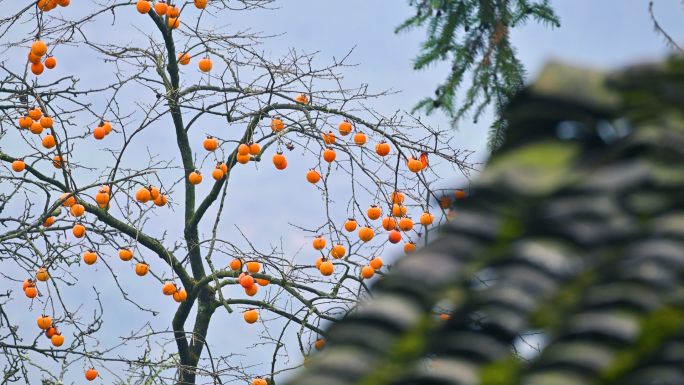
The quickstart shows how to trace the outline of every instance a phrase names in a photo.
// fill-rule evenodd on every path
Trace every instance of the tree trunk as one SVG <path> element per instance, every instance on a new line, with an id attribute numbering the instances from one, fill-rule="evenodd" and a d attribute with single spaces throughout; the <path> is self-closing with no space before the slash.
<path id="1" fill-rule="evenodd" d="M 195 384 L 196 382 L 197 366 L 206 342 L 207 331 L 212 316 L 218 304 L 214 299 L 215 291 L 205 287 L 200 293 L 198 300 L 198 309 L 195 321 L 194 329 L 192 335 L 182 337 L 185 339 L 184 344 L 187 348 L 188 355 L 181 356 L 181 365 L 178 376 L 179 380 L 178 384 L 186 385 Z M 179 349 L 180 350 L 180 341 L 178 341 Z M 187 342 L 189 337 L 189 343 Z"/>

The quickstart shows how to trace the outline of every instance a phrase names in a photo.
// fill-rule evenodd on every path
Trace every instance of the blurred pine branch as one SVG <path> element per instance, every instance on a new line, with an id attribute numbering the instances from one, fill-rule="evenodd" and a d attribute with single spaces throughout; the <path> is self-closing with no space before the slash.
<path id="1" fill-rule="evenodd" d="M 488 146 L 490 151 L 497 149 L 503 142 L 507 125 L 504 112 L 509 101 L 523 86 L 526 73 L 522 64 L 515 56 L 516 52 L 509 39 L 511 29 L 522 26 L 530 19 L 542 24 L 559 27 L 560 21 L 547 0 L 534 1 L 524 0 L 409 0 L 410 5 L 416 9 L 416 15 L 406 20 L 396 29 L 395 33 L 409 31 L 423 26 L 427 26 L 427 38 L 414 62 L 414 69 L 420 70 L 442 61 L 452 61 L 451 72 L 442 84 L 438 85 L 434 97 L 427 97 L 419 101 L 412 111 L 423 111 L 428 115 L 437 110 L 441 110 L 451 117 L 454 127 L 462 117 L 471 116 L 475 123 L 484 113 L 487 106 L 493 103 L 496 119 L 490 128 Z M 464 100 L 456 101 L 456 92 L 468 78 L 473 82 L 468 86 Z"/>

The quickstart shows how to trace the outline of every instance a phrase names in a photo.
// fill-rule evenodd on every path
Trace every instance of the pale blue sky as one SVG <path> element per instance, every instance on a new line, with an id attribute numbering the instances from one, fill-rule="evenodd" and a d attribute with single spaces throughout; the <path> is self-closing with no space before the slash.
<path id="1" fill-rule="evenodd" d="M 423 30 L 395 36 L 392 29 L 413 13 L 404 0 L 282 0 L 274 4 L 281 9 L 255 11 L 236 14 L 233 20 L 222 19 L 217 24 L 231 23 L 230 28 L 262 31 L 266 34 L 284 34 L 266 41 L 260 48 L 276 56 L 291 47 L 308 52 L 320 51 L 319 63 L 329 63 L 333 56 L 339 58 L 356 46 L 350 61 L 359 65 L 345 70 L 345 83 L 350 86 L 368 83 L 371 91 L 393 89 L 402 92 L 372 101 L 373 108 L 389 113 L 399 110 L 410 110 L 417 100 L 432 93 L 446 75 L 446 66 L 438 66 L 426 71 L 414 72 L 410 63 L 424 37 Z M 561 19 L 561 27 L 554 29 L 532 24 L 510 32 L 520 57 L 532 79 L 549 60 L 559 60 L 602 69 L 612 69 L 643 61 L 658 60 L 668 52 L 661 37 L 654 34 L 646 0 L 551 0 Z M 282 237 L 286 252 L 293 253 L 310 240 L 286 222 L 313 225 L 321 218 L 308 222 L 302 215 L 302 209 L 322 203 L 319 193 L 304 184 L 302 174 L 279 173 L 262 166 L 258 174 L 247 168 L 238 169 L 231 177 L 230 204 L 224 215 L 225 223 L 220 230 L 224 238 L 236 238 L 235 224 L 260 246 L 279 243 Z M 103 301 L 108 304 L 105 315 L 110 332 L 102 340 L 108 344 L 116 341 L 113 337 L 125 334 L 142 326 L 147 319 L 130 304 L 122 300 L 116 290 L 101 290 Z M 248 327 L 235 315 L 227 315 L 219 309 L 212 322 L 208 338 L 216 348 L 227 345 L 249 345 L 254 343 L 255 329 Z M 491 115 L 475 124 L 468 120 L 462 122 L 457 138 L 458 147 L 476 150 L 476 159 L 486 160 L 485 141 Z M 679 0 L 656 1 L 655 11 L 661 23 L 677 41 L 684 41 L 684 31 L 681 27 L 684 14 Z M 94 308 L 90 286 L 104 282 L 113 285 L 102 266 L 96 271 L 87 265 L 75 269 L 81 280 L 73 290 L 81 291 L 87 312 Z M 118 272 L 121 283 L 145 305 L 158 307 L 157 286 L 142 290 L 140 279 L 121 268 Z M 62 68 L 73 68 L 84 82 L 96 82 L 100 76 L 97 67 L 80 56 L 62 54 L 59 64 Z M 167 158 L 179 157 L 163 126 L 159 126 L 139 138 L 142 143 L 137 151 L 144 151 L 145 145 L 151 143 L 172 149 L 161 154 Z M 117 28 L 143 23 L 133 6 L 117 15 Z M 156 329 L 169 327 L 175 304 L 170 302 L 159 316 L 149 319 Z M 426 119 L 431 125 L 447 127 L 450 119 L 438 113 Z M 242 362 L 246 364 L 257 362 L 253 357 L 258 352 L 269 355 L 269 350 L 248 350 Z M 466 181 L 459 175 L 446 175 L 445 186 L 461 185 Z M 167 217 L 152 222 L 161 230 L 171 230 L 170 236 L 180 236 L 169 228 Z M 140 37 L 132 27 L 129 32 L 111 38 L 137 41 Z M 109 38 L 109 26 L 102 24 L 101 42 Z M 397 249 L 386 254 L 389 261 L 404 253 Z M 28 325 L 33 325 L 37 313 L 36 309 L 26 317 Z M 253 217 L 255 208 L 268 214 L 267 219 Z M 302 358 L 293 346 L 291 365 Z M 306 250 L 301 258 L 311 258 L 314 254 Z M 13 303 L 18 313 L 25 305 Z M 154 261 L 153 268 L 162 268 L 161 263 Z M 128 353 L 135 354 L 139 349 L 131 348 Z M 76 372 L 74 378 L 80 380 L 81 373 Z M 289 167 L 295 167 L 297 160 L 293 160 Z"/>

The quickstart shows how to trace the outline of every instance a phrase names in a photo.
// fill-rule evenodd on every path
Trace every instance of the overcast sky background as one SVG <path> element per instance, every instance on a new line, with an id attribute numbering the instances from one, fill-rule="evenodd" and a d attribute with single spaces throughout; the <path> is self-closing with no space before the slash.
<path id="1" fill-rule="evenodd" d="M 319 51 L 320 64 L 330 63 L 333 57 L 340 58 L 354 47 L 350 61 L 359 65 L 345 70 L 345 85 L 352 86 L 368 83 L 371 92 L 392 89 L 402 92 L 371 102 L 375 109 L 389 113 L 399 110 L 410 110 L 419 99 L 432 94 L 435 88 L 446 76 L 449 65 L 438 65 L 426 71 L 414 72 L 411 64 L 425 35 L 423 29 L 397 36 L 393 32 L 395 27 L 414 12 L 403 0 L 281 0 L 274 4 L 280 9 L 227 14 L 217 24 L 230 23 L 233 29 L 250 29 L 267 34 L 284 34 L 266 41 L 262 49 L 277 55 L 291 47 L 307 52 Z M 528 70 L 530 80 L 535 77 L 547 62 L 555 60 L 607 70 L 645 61 L 660 60 L 668 51 L 662 38 L 654 33 L 648 12 L 648 0 L 553 0 L 552 4 L 561 19 L 561 28 L 549 28 L 532 23 L 511 30 L 511 37 L 521 60 Z M 292 253 L 311 241 L 300 231 L 285 224 L 293 218 L 300 219 L 304 210 L 321 202 L 319 194 L 303 182 L 303 175 L 276 172 L 263 166 L 258 174 L 247 168 L 237 169 L 231 177 L 230 202 L 224 215 L 226 222 L 221 230 L 226 237 L 234 236 L 233 224 L 239 224 L 243 232 L 262 246 L 279 243 L 283 238 L 286 252 Z M 110 344 L 119 336 L 139 328 L 147 319 L 129 303 L 122 300 L 116 290 L 105 290 L 101 287 L 103 301 L 109 306 L 104 310 L 111 336 Z M 229 315 L 219 309 L 212 321 L 208 337 L 212 346 L 233 345 L 249 345 L 254 342 L 255 329 L 244 324 L 240 314 Z M 486 135 L 493 116 L 489 113 L 475 125 L 469 119 L 461 122 L 457 136 L 458 147 L 475 151 L 477 161 L 486 161 Z M 681 27 L 684 16 L 680 0 L 656 1 L 655 12 L 659 22 L 679 42 L 684 41 L 684 31 Z M 117 14 L 117 24 L 112 28 L 101 24 L 103 42 L 115 28 L 123 40 L 141 39 L 132 27 L 121 33 L 126 26 L 147 23 L 132 7 Z M 79 55 L 63 54 L 58 59 L 59 69 L 71 68 L 85 81 L 96 81 L 101 75 L 99 69 Z M 139 289 L 140 279 L 121 269 L 119 277 L 127 291 L 137 294 L 143 305 L 159 307 L 158 286 L 149 287 L 152 296 Z M 92 294 L 89 288 L 107 279 L 107 271 L 82 266 L 74 268 L 81 280 L 74 290 Z M 161 134 L 166 127 L 160 126 L 139 139 L 146 144 L 153 143 L 172 150 L 161 155 L 179 158 L 172 141 Z M 170 304 L 151 322 L 160 330 L 169 326 L 176 303 L 166 301 Z M 449 118 L 438 112 L 424 121 L 434 126 L 449 127 Z M 463 186 L 466 182 L 463 177 L 454 173 L 444 181 L 444 186 Z M 14 301 L 7 306 L 18 314 L 27 307 L 24 301 Z M 252 218 L 255 208 L 269 214 L 267 221 Z M 33 326 L 39 310 L 35 309 L 25 317 L 27 324 Z M 92 295 L 84 293 L 85 310 L 93 311 Z M 387 252 L 388 262 L 402 255 L 401 248 Z M 300 362 L 301 356 L 293 346 L 291 365 Z M 64 75 L 56 72 L 47 74 L 41 81 Z M 75 10 L 76 1 L 64 12 L 65 17 Z M 140 349 L 133 347 L 121 354 L 137 354 Z M 82 374 L 75 370 L 73 380 L 80 382 Z M 259 361 L 246 356 L 242 362 L 247 364 Z M 160 217 L 160 232 L 165 229 Z M 19 5 L 19 0 L 12 0 L 10 4 Z M 337 219 L 344 221 L 344 213 Z"/>

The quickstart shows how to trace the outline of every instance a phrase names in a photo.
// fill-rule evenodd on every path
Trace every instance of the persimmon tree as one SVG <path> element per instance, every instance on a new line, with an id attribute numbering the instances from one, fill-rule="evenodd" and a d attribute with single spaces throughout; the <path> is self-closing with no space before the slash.
<path id="1" fill-rule="evenodd" d="M 408 253 L 448 216 L 449 202 L 438 188 L 438 170 L 454 170 L 468 176 L 475 166 L 468 161 L 469 151 L 455 148 L 451 130 L 441 131 L 424 125 L 419 118 L 400 112 L 385 114 L 372 108 L 372 100 L 387 94 L 346 87 L 341 75 L 348 57 L 317 67 L 313 56 L 293 49 L 275 59 L 257 44 L 267 45 L 262 36 L 215 26 L 216 20 L 270 5 L 268 0 L 206 1 L 173 4 L 117 1 L 70 6 L 69 0 L 43 0 L 30 4 L 6 6 L 2 15 L 3 79 L 0 88 L 0 225 L 0 281 L 4 291 L 0 308 L 0 346 L 3 352 L 3 383 L 41 381 L 51 383 L 100 378 L 123 383 L 220 383 L 237 380 L 258 384 L 302 363 L 294 354 L 298 349 L 305 358 L 325 346 L 321 324 L 335 322 L 354 312 L 358 301 L 368 296 L 368 283 L 388 270 L 379 257 L 393 242 L 403 245 Z M 301 208 L 318 220 L 318 226 L 310 229 L 291 221 L 296 231 L 311 238 L 306 259 L 284 246 L 263 246 L 276 239 L 227 238 L 221 234 L 226 226 L 225 208 L 240 204 L 240 195 L 260 187 L 229 184 L 233 171 L 243 166 L 257 173 L 271 167 L 289 175 L 287 182 L 320 192 L 322 209 Z M 227 312 L 231 323 L 252 323 L 254 334 L 239 336 L 241 341 L 268 346 L 272 354 L 258 358 L 263 365 L 236 365 L 238 347 L 212 345 L 209 328 L 215 312 Z M 107 346 L 101 336 L 110 334 L 103 315 L 113 304 L 100 298 L 105 291 L 136 310 L 116 316 L 139 329 Z M 97 82 L 85 82 L 59 58 L 65 50 L 103 61 Z M 79 283 L 79 267 L 106 272 L 98 287 L 77 289 L 94 295 L 68 296 Z M 152 130 L 173 138 L 174 149 L 150 140 L 146 153 L 132 149 Z M 91 23 L 111 23 L 110 30 L 130 33 L 132 17 L 136 39 L 120 44 L 114 35 L 93 29 Z M 154 329 L 148 319 L 173 306 L 174 312 L 165 329 Z M 141 305 L 132 291 L 156 296 L 157 309 Z M 94 302 L 95 312 L 91 319 L 81 309 L 85 302 Z M 17 322 L 28 314 L 38 317 L 38 326 Z M 286 163 L 296 156 L 311 165 L 309 169 Z M 120 277 L 138 275 L 134 288 L 123 284 Z M 333 199 L 332 185 L 343 180 L 345 188 Z M 160 217 L 165 228 L 149 225 Z M 247 220 L 262 221 L 268 212 Z"/>

